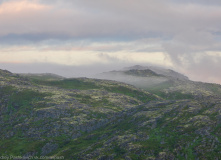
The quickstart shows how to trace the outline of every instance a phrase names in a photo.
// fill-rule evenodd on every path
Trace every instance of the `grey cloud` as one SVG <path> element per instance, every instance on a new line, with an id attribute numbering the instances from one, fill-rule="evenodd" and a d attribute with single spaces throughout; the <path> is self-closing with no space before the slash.
<path id="1" fill-rule="evenodd" d="M 219 0 L 208 0 L 210 1 L 206 0 L 184 0 L 186 1 L 180 0 L 171 0 L 171 2 L 178 3 L 183 3 L 181 4 L 186 3 L 191 3 L 205 5 L 221 5 L 221 1 Z"/>
<path id="2" fill-rule="evenodd" d="M 11 45 L 15 45 L 32 44 L 38 42 L 40 42 L 48 40 L 55 40 L 54 43 L 57 40 L 62 41 L 69 40 L 73 39 L 70 36 L 62 34 L 62 35 L 56 34 L 38 33 L 27 33 L 23 34 L 9 34 L 2 36 L 0 36 L 0 44 Z"/>
<path id="3" fill-rule="evenodd" d="M 220 68 L 221 57 L 217 55 L 208 55 L 207 52 L 211 52 L 216 51 L 220 52 L 221 50 L 221 45 L 220 41 L 217 41 L 217 35 L 215 35 L 209 32 L 204 32 L 196 30 L 194 32 L 193 30 L 189 32 L 184 32 L 180 34 L 178 34 L 169 42 L 164 43 L 163 46 L 168 55 L 169 58 L 173 63 L 175 69 L 189 76 L 190 79 L 195 80 L 207 82 L 221 83 L 221 73 L 219 72 Z"/>
<path id="4" fill-rule="evenodd" d="M 195 63 L 194 58 L 195 60 L 196 55 L 199 55 L 199 53 L 203 56 L 208 51 L 220 51 L 221 49 L 221 42 L 216 40 L 217 36 L 209 32 L 196 30 L 190 30 L 188 31 L 184 31 L 181 33 L 175 35 L 172 40 L 168 41 L 163 44 L 162 45 L 166 52 L 168 53 L 169 57 L 174 64 L 175 65 L 179 67 L 182 67 L 186 65 L 191 65 Z"/>
<path id="5" fill-rule="evenodd" d="M 191 79 L 199 81 L 208 82 L 218 83 L 221 84 L 221 71 L 220 73 L 221 68 L 220 64 L 221 60 L 221 57 L 219 56 L 215 56 L 203 55 L 201 58 L 201 60 L 199 62 L 193 63 L 186 68 L 185 69 L 185 73 L 188 74 Z"/>
<path id="6" fill-rule="evenodd" d="M 208 1 L 204 0 L 189 0 L 185 1 L 177 0 L 141 0 L 137 1 L 131 0 L 121 0 L 117 1 L 105 0 L 95 0 L 91 1 L 85 0 L 41 0 L 32 2 L 39 2 L 50 7 L 40 12 L 29 11 L 28 13 L 22 12 L 16 15 L 10 14 L 6 16 L 0 16 L 0 43 L 12 45 L 21 43 L 24 44 L 32 44 L 38 42 L 45 43 L 53 38 L 54 42 L 65 46 L 67 42 L 75 45 L 76 41 L 86 40 L 88 43 L 99 42 L 107 43 L 110 41 L 116 42 L 121 41 L 127 42 L 153 38 L 153 40 L 147 42 L 147 44 L 156 43 L 162 46 L 175 67 L 187 71 L 191 67 L 195 68 L 191 74 L 204 75 L 198 70 L 204 69 L 208 75 L 217 74 L 212 70 L 217 70 L 218 64 L 214 58 L 205 54 L 208 51 L 221 51 L 221 1 L 215 0 Z M 109 48 L 109 51 L 127 50 L 128 45 Z M 111 57 L 104 57 L 104 55 L 100 55 L 112 62 L 118 61 Z M 137 51 L 149 51 L 145 47 L 141 48 L 138 47 Z M 98 49 L 102 52 L 108 52 L 108 49 Z M 206 57 L 197 60 L 197 55 L 202 57 L 206 55 Z M 206 63 L 209 63 L 208 68 L 203 68 Z M 0 4 L 7 1 L 0 0 Z M 154 39 L 159 39 L 157 43 Z M 57 44 L 48 44 L 52 46 Z"/>
<path id="7" fill-rule="evenodd" d="M 52 3 L 48 3 L 52 1 L 45 1 L 51 6 L 55 8 L 50 11 L 45 10 L 38 14 L 34 13 L 30 13 L 30 16 L 25 16 L 24 14 L 18 15 L 19 21 L 12 18 L 11 21 L 8 19 L 3 19 L 1 24 L 2 32 L 8 34 L 19 33 L 17 34 L 26 33 L 45 33 L 48 37 L 49 40 L 53 34 L 68 35 L 75 37 L 88 38 L 115 37 L 115 39 L 122 38 L 145 38 L 152 35 L 150 33 L 160 33 L 163 37 L 168 36 L 172 36 L 187 29 L 192 28 L 206 30 L 210 28 L 216 31 L 220 31 L 221 21 L 221 17 L 218 13 L 215 18 L 211 12 L 213 10 L 208 10 L 208 12 L 200 6 L 193 6 L 197 8 L 184 9 L 187 6 L 177 5 L 168 1 L 151 0 L 147 1 L 142 0 L 137 2 L 130 0 L 126 2 L 124 1 L 103 1 L 99 0 L 91 1 L 74 1 L 65 1 L 67 2 L 59 1 Z M 63 11 L 67 8 L 66 12 Z"/>

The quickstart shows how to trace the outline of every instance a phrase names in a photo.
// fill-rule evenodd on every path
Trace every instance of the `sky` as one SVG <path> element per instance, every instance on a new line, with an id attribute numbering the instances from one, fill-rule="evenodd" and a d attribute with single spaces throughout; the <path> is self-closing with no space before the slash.
<path id="1" fill-rule="evenodd" d="M 0 68 L 9 70 L 13 72 L 22 73 L 28 72 L 37 73 L 50 72 L 60 74 L 66 77 L 91 75 L 100 72 L 119 69 L 133 65 L 155 65 L 169 68 L 184 74 L 192 80 L 216 83 L 221 84 L 221 0 L 187 0 L 183 1 L 179 0 L 113 0 L 48 0 L 0 0 Z"/>

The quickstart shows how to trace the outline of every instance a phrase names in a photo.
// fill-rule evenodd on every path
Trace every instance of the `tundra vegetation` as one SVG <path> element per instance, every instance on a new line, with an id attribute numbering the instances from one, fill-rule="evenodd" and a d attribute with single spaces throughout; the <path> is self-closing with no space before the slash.
<path id="1" fill-rule="evenodd" d="M 167 160 L 184 159 L 192 160 L 199 159 L 212 159 L 217 160 L 221 158 L 221 86 L 216 84 L 211 84 L 191 81 L 187 78 L 173 71 L 156 72 L 156 70 L 131 68 L 125 71 L 115 71 L 122 75 L 142 78 L 142 84 L 136 85 L 135 81 L 131 80 L 131 84 L 110 80 L 82 78 L 74 78 L 68 79 L 58 76 L 50 74 L 35 75 L 31 74 L 25 75 L 14 74 L 4 70 L 0 70 L 0 133 L 1 137 L 0 144 L 0 156 L 12 155 L 17 156 L 64 156 L 65 159 L 80 159 L 84 160 L 93 159 L 97 159 L 101 160 L 112 159 L 142 160 L 143 159 L 152 160 L 163 159 Z M 157 79 L 154 83 L 150 83 L 155 78 Z"/>

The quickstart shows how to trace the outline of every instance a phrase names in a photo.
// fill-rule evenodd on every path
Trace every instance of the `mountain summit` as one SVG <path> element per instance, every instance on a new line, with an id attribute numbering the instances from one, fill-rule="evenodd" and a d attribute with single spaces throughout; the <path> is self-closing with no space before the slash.
<path id="1" fill-rule="evenodd" d="M 162 75 L 166 77 L 170 77 L 176 79 L 184 80 L 188 80 L 188 77 L 185 76 L 177 72 L 170 69 L 166 69 L 161 67 L 151 66 L 144 66 L 136 65 L 134 66 L 125 68 L 122 70 L 127 70 L 125 71 L 130 70 L 150 70 L 156 73 L 157 74 Z"/>

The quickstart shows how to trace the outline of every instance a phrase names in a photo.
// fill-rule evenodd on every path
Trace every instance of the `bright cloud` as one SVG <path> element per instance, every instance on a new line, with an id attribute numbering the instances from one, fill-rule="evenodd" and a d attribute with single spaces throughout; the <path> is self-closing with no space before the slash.
<path id="1" fill-rule="evenodd" d="M 15 1 L 16 0 L 12 1 L 8 1 L 7 3 L 7 1 L 0 6 L 0 14 L 3 15 L 9 14 L 9 15 L 21 13 L 27 11 L 41 11 L 49 8 L 44 5 L 40 4 L 39 4 L 33 1 L 23 0 L 19 1 Z"/>

